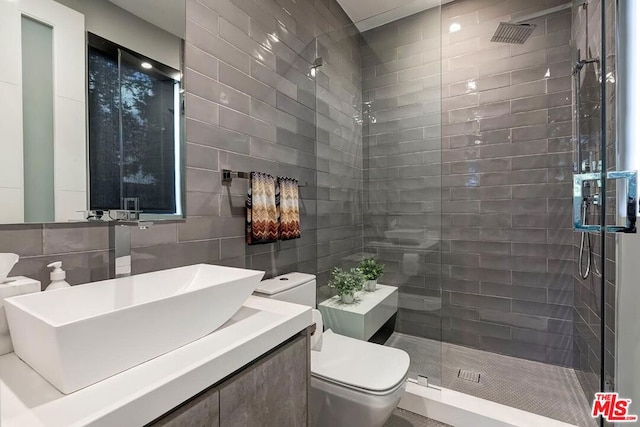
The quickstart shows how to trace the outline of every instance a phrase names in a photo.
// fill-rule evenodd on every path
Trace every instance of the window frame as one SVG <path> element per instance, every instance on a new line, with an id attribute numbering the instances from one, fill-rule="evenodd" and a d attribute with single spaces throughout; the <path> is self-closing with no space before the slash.
<path id="1" fill-rule="evenodd" d="M 175 134 L 179 141 L 174 146 L 175 151 L 174 160 L 174 183 L 175 193 L 174 197 L 176 209 L 176 213 L 140 213 L 140 220 L 184 220 L 186 216 L 186 203 L 185 126 L 185 98 L 184 81 L 182 69 L 184 62 L 184 40 L 181 44 L 180 55 L 180 62 L 181 70 L 177 70 L 134 51 L 90 32 L 87 32 L 86 57 L 89 58 L 89 49 L 92 48 L 100 50 L 117 58 L 120 50 L 142 61 L 149 62 L 153 67 L 153 72 L 180 82 L 177 88 L 177 95 L 174 99 L 174 105 L 179 108 L 179 113 L 175 118 Z M 90 141 L 89 116 L 89 102 L 87 102 L 87 149 L 86 153 L 87 159 L 87 206 L 92 210 L 91 201 Z M 89 100 L 89 61 L 86 60 L 86 71 L 87 77 L 86 96 Z"/>

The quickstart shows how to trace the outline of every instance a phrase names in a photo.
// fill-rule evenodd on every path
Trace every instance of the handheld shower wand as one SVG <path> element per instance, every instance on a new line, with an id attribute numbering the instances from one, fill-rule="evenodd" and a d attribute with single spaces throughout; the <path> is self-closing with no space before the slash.
<path id="1" fill-rule="evenodd" d="M 592 267 L 593 267 L 595 273 L 599 274 L 596 266 L 593 262 L 593 253 L 592 240 L 590 234 L 584 231 L 581 235 L 581 239 L 578 264 L 580 275 L 582 279 L 587 279 L 591 273 Z M 582 204 L 582 220 L 584 225 L 588 225 L 588 216 L 590 204 L 589 197 L 584 197 Z M 586 265 L 583 271 L 583 268 L 585 249 L 587 256 Z"/>

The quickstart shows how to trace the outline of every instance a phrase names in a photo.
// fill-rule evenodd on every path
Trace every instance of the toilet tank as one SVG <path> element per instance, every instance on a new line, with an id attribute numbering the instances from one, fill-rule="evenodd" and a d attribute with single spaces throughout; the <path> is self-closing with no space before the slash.
<path id="1" fill-rule="evenodd" d="M 293 272 L 262 281 L 254 291 L 254 295 L 304 305 L 315 308 L 316 304 L 316 279 L 315 275 Z"/>

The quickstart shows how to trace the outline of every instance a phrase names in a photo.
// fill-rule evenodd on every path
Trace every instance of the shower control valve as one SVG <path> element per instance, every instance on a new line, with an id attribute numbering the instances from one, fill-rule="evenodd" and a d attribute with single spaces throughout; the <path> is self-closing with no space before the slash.
<path id="1" fill-rule="evenodd" d="M 638 196 L 637 191 L 637 179 L 638 175 L 637 171 L 610 171 L 606 173 L 606 179 L 611 180 L 622 180 L 626 181 L 627 206 L 627 220 L 625 226 L 592 224 L 587 224 L 583 212 L 583 207 L 590 202 L 596 205 L 601 203 L 600 194 L 583 195 L 585 188 L 592 189 L 588 184 L 589 181 L 596 181 L 598 188 L 601 188 L 603 175 L 599 172 L 594 172 L 578 174 L 574 174 L 573 179 L 573 227 L 574 231 L 588 232 L 599 232 L 603 230 L 610 233 L 622 232 L 625 233 L 636 233 L 637 205 Z"/>
<path id="2" fill-rule="evenodd" d="M 586 173 L 591 171 L 591 168 L 589 163 L 587 160 L 583 160 L 581 166 L 581 171 Z"/>

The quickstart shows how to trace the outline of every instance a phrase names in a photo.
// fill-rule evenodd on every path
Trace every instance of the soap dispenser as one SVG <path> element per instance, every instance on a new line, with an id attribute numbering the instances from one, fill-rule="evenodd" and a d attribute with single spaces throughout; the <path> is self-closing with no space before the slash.
<path id="1" fill-rule="evenodd" d="M 47 266 L 55 269 L 50 273 L 51 284 L 50 282 L 49 286 L 44 290 L 52 290 L 70 287 L 69 283 L 65 281 L 66 276 L 66 272 L 62 268 L 62 261 L 58 261 L 50 264 Z"/>

